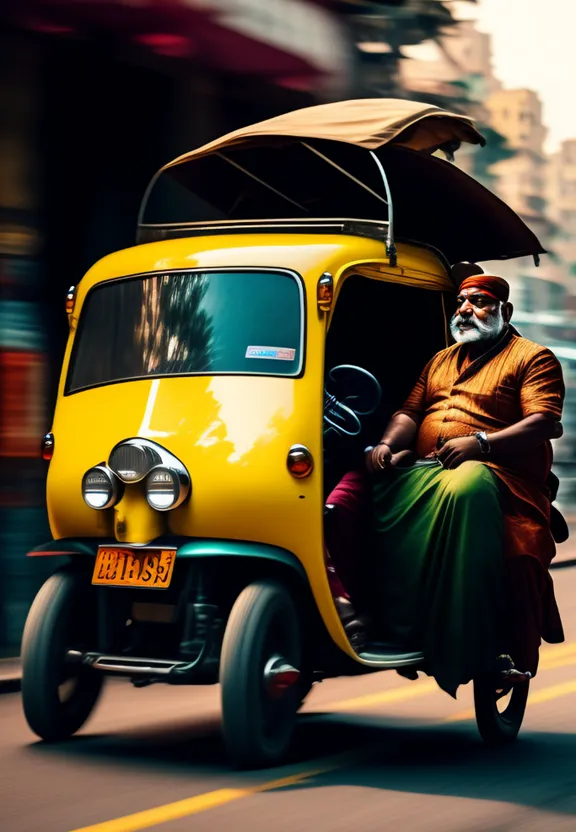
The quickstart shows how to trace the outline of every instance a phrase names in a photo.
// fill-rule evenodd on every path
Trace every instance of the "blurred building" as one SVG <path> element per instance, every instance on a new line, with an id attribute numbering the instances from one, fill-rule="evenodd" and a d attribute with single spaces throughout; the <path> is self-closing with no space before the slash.
<path id="1" fill-rule="evenodd" d="M 511 155 L 493 165 L 494 189 L 524 220 L 538 236 L 547 250 L 538 268 L 527 258 L 498 264 L 497 269 L 511 283 L 515 308 L 514 322 L 524 335 L 552 349 L 562 363 L 567 387 L 564 421 L 565 435 L 555 443 L 555 462 L 565 469 L 576 465 L 576 303 L 572 300 L 571 257 L 576 258 L 576 248 L 565 221 L 570 213 L 570 172 L 564 167 L 569 148 L 555 160 L 550 160 L 544 149 L 546 128 L 543 122 L 541 101 L 534 91 L 527 89 L 495 90 L 486 102 L 492 125 L 499 133 L 505 136 Z M 576 211 L 573 228 L 576 233 Z M 576 178 L 576 165 L 571 172 Z M 573 203 L 576 209 L 576 190 Z"/>
<path id="2" fill-rule="evenodd" d="M 507 203 L 524 217 L 537 223 L 546 215 L 546 170 L 547 160 L 544 154 L 544 142 L 546 135 L 546 129 L 542 120 L 542 106 L 538 96 L 533 90 L 519 89 L 501 89 L 492 93 L 486 102 L 491 124 L 507 141 L 508 147 L 515 152 L 510 157 L 497 163 L 493 168 L 493 172 L 497 179 L 497 191 Z"/>
<path id="3" fill-rule="evenodd" d="M 547 193 L 548 215 L 558 228 L 558 232 L 555 243 L 558 251 L 572 280 L 570 280 L 570 305 L 574 306 L 576 302 L 576 283 L 573 279 L 576 275 L 576 139 L 571 139 L 562 143 L 560 149 L 550 157 L 547 172 Z"/>
<path id="4" fill-rule="evenodd" d="M 355 81 L 355 92 L 358 97 L 413 97 L 411 87 L 407 85 L 404 70 L 406 62 L 406 50 L 415 46 L 439 43 L 457 23 L 451 8 L 451 3 L 438 0 L 334 0 L 333 7 L 347 24 L 351 37 L 357 48 L 357 59 Z"/>
<path id="5" fill-rule="evenodd" d="M 493 71 L 491 36 L 478 31 L 473 20 L 458 20 L 435 40 L 428 40 L 418 45 L 406 47 L 402 50 L 404 59 L 401 66 L 402 82 L 412 97 L 443 106 L 458 112 L 464 112 L 476 119 L 480 128 L 487 138 L 487 147 L 480 149 L 466 146 L 461 148 L 457 155 L 457 165 L 490 188 L 496 190 L 493 168 L 494 164 L 512 155 L 505 138 L 492 123 L 491 115 L 485 101 L 502 86 Z"/>

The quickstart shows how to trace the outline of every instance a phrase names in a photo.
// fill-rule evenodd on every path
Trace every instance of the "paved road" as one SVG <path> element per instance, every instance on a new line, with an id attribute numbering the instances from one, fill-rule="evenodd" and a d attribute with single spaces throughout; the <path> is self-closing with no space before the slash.
<path id="1" fill-rule="evenodd" d="M 491 752 L 480 744 L 470 712 L 471 690 L 465 689 L 456 703 L 436 689 L 428 678 L 407 683 L 394 673 L 325 682 L 314 689 L 300 719 L 293 756 L 286 767 L 263 772 L 239 773 L 229 770 L 219 735 L 218 688 L 152 688 L 140 690 L 116 681 L 110 684 L 93 718 L 76 739 L 56 746 L 43 745 L 29 732 L 22 717 L 19 693 L 0 696 L 0 831 L 5 832 L 68 832 L 88 829 L 97 832 L 122 832 L 151 828 L 164 832 L 229 830 L 257 832 L 329 832 L 377 832 L 389 828 L 418 832 L 480 832 L 576 830 L 576 567 L 555 571 L 555 581 L 567 631 L 567 644 L 544 648 L 541 672 L 535 680 L 522 736 L 513 747 Z"/>

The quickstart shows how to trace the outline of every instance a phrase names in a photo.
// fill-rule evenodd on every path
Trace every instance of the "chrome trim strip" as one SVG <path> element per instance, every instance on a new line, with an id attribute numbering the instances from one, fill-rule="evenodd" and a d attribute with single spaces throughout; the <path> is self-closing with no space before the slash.
<path id="1" fill-rule="evenodd" d="M 69 661 L 80 662 L 95 669 L 103 671 L 123 673 L 152 675 L 169 675 L 173 669 L 179 666 L 187 666 L 187 662 L 176 660 L 153 659 L 142 657 L 132 657 L 109 655 L 104 655 L 97 653 L 86 653 L 82 654 L 77 651 L 71 650 L 66 654 Z"/>
<path id="2" fill-rule="evenodd" d="M 138 226 L 143 229 L 170 229 L 187 228 L 200 230 L 204 229 L 221 228 L 225 230 L 231 228 L 245 229 L 254 227 L 259 230 L 270 228 L 282 228 L 286 226 L 328 226 L 341 227 L 349 223 L 357 223 L 372 227 L 386 226 L 389 221 L 354 217 L 318 218 L 314 217 L 306 218 L 290 218 L 238 220 L 225 219 L 198 221 L 182 221 L 166 223 L 142 223 Z"/>
<path id="3" fill-rule="evenodd" d="M 380 653 L 368 650 L 368 651 L 359 653 L 358 656 L 361 661 L 368 665 L 385 669 L 393 669 L 421 665 L 424 659 L 424 655 L 420 652 L 406 653 L 388 653 L 384 652 Z"/>

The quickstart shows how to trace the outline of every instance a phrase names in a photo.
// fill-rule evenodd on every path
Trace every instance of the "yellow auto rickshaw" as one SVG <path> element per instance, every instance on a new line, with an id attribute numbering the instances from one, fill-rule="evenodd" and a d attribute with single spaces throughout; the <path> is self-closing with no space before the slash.
<path id="1" fill-rule="evenodd" d="M 447 160 L 462 142 L 483 145 L 484 140 L 469 118 L 415 102 L 377 99 L 349 101 L 307 108 L 242 129 L 173 160 L 154 177 L 144 197 L 138 223 L 138 245 L 99 260 L 65 299 L 70 328 L 51 433 L 44 438 L 43 457 L 48 460 L 47 499 L 52 540 L 29 554 L 69 556 L 40 589 L 26 621 L 22 650 L 24 711 L 31 729 L 47 741 L 74 734 L 91 714 L 107 675 L 127 676 L 136 687 L 157 683 L 221 685 L 224 740 L 233 763 L 244 767 L 274 764 L 287 752 L 298 708 L 315 680 L 392 669 L 414 676 L 426 658 L 385 644 L 385 635 L 355 651 L 341 622 L 327 575 L 324 540 L 325 500 L 346 450 L 380 432 L 430 356 L 445 346 L 455 289 L 450 263 L 539 255 L 544 249 L 512 209 Z M 514 738 L 522 722 L 528 687 L 515 689 L 505 710 L 499 710 L 495 691 L 478 681 L 475 701 L 481 734 L 492 741 Z M 406 314 L 420 337 L 404 338 Z"/>

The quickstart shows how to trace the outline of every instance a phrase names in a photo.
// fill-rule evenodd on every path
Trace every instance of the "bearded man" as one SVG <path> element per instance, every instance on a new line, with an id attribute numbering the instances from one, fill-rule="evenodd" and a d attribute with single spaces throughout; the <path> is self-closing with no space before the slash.
<path id="1" fill-rule="evenodd" d="M 550 439 L 562 435 L 560 421 L 565 390 L 560 364 L 550 351 L 520 336 L 510 323 L 509 285 L 500 277 L 476 273 L 462 281 L 450 330 L 456 343 L 436 355 L 425 367 L 406 403 L 391 419 L 378 446 L 369 453 L 368 468 L 382 474 L 373 488 L 374 529 L 377 549 L 383 564 L 383 595 L 384 625 L 406 646 L 420 647 L 440 686 L 454 696 L 458 686 L 482 674 L 498 671 L 511 682 L 523 681 L 536 673 L 540 640 L 562 642 L 563 634 L 548 567 L 556 551 L 550 528 L 550 496 L 546 488 L 552 460 Z M 419 459 L 436 460 L 436 465 L 402 468 L 394 464 L 413 446 Z"/>
<path id="2" fill-rule="evenodd" d="M 550 495 L 548 487 L 552 456 L 550 440 L 563 434 L 560 423 L 565 389 L 560 364 L 550 351 L 522 337 L 509 322 L 513 312 L 507 282 L 474 266 L 461 284 L 451 328 L 455 344 L 437 354 L 426 366 L 406 402 L 391 419 L 378 445 L 367 453 L 367 468 L 374 477 L 372 490 L 373 548 L 381 573 L 381 624 L 386 635 L 407 649 L 423 650 L 426 664 L 442 689 L 455 696 L 458 686 L 482 675 L 493 673 L 497 687 L 524 682 L 536 673 L 541 638 L 556 644 L 564 639 L 548 566 L 556 551 L 550 528 Z M 342 509 L 340 527 L 331 535 L 337 568 L 352 572 L 339 544 L 353 538 L 366 507 L 369 487 L 358 470 L 346 476 L 326 502 Z M 426 462 L 404 467 L 411 454 Z"/>

